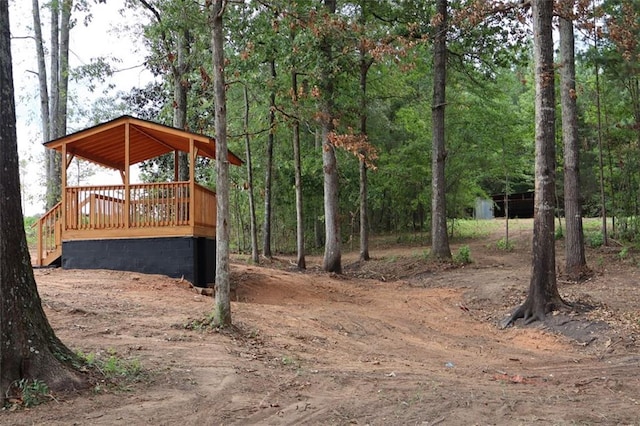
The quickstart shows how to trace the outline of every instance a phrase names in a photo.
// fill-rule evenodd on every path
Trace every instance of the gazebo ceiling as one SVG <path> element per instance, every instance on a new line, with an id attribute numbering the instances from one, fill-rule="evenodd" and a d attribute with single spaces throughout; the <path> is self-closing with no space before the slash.
<path id="1" fill-rule="evenodd" d="M 140 119 L 129 116 L 123 116 L 118 118 L 72 134 L 51 141 L 44 144 L 47 148 L 62 152 L 65 144 L 67 154 L 71 154 L 106 167 L 123 171 L 126 167 L 125 137 L 126 125 L 129 124 L 129 164 L 131 165 L 177 151 L 190 152 L 190 139 L 194 140 L 198 156 L 215 158 L 215 142 L 213 138 Z M 242 165 L 242 160 L 229 150 L 228 159 L 231 164 Z"/>

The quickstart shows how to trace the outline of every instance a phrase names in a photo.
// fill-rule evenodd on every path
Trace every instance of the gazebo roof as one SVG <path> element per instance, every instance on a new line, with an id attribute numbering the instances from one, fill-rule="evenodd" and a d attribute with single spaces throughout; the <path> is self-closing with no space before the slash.
<path id="1" fill-rule="evenodd" d="M 215 140 L 207 136 L 190 132 L 129 116 L 123 116 L 118 118 L 45 143 L 45 147 L 62 152 L 64 144 L 67 147 L 65 152 L 112 169 L 123 171 L 126 167 L 125 134 L 126 125 L 129 124 L 129 164 L 131 165 L 169 153 L 177 151 L 190 152 L 190 139 L 193 139 L 198 156 L 215 159 Z M 228 159 L 231 164 L 242 165 L 243 161 L 229 150 Z"/>

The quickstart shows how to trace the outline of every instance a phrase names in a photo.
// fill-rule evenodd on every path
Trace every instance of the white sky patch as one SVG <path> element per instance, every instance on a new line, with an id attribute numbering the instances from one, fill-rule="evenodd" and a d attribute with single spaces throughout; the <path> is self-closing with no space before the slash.
<path id="1" fill-rule="evenodd" d="M 105 4 L 91 4 L 92 20 L 85 25 L 83 15 L 76 12 L 72 17 L 78 21 L 70 33 L 70 68 L 90 63 L 92 58 L 103 57 L 117 57 L 120 62 L 113 65 L 115 69 L 124 70 L 116 73 L 92 92 L 83 86 L 83 82 L 69 81 L 69 106 L 72 111 L 75 105 L 86 109 L 106 91 L 113 94 L 120 90 L 128 92 L 131 88 L 144 86 L 154 78 L 142 65 L 147 53 L 141 39 L 126 28 L 135 26 L 144 18 L 127 9 L 123 15 L 124 0 L 110 0 Z M 9 9 L 11 26 L 14 83 L 16 95 L 18 146 L 21 164 L 22 202 L 25 216 L 44 213 L 45 176 L 43 158 L 44 152 L 41 128 L 36 56 L 33 36 L 33 22 L 30 0 L 10 1 Z M 81 184 L 122 184 L 119 172 L 103 170 Z M 76 116 L 71 112 L 67 133 L 72 133 L 88 126 L 88 118 Z M 45 8 L 41 8 L 41 17 L 46 52 L 49 47 L 49 14 Z M 137 174 L 132 169 L 132 177 Z M 111 90 L 109 84 L 115 86 Z"/>

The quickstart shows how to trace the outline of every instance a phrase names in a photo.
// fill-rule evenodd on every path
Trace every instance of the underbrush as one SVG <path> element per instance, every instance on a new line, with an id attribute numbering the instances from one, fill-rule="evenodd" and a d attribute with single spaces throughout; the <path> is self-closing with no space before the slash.
<path id="1" fill-rule="evenodd" d="M 77 353 L 83 364 L 83 368 L 97 372 L 96 382 L 94 388 L 94 392 L 111 391 L 127 391 L 131 390 L 133 384 L 143 381 L 147 377 L 147 373 L 142 367 L 138 359 L 125 359 L 119 356 L 114 349 L 110 349 L 103 353 L 87 353 L 79 352 Z"/>
<path id="2" fill-rule="evenodd" d="M 29 247 L 34 247 L 37 243 L 37 232 L 36 227 L 32 226 L 40 219 L 34 216 L 23 217 L 24 227 L 27 239 L 27 243 Z"/>
<path id="3" fill-rule="evenodd" d="M 54 399 L 46 383 L 37 379 L 26 379 L 24 378 L 13 383 L 6 392 L 4 409 L 11 411 L 21 408 L 31 408 Z"/>

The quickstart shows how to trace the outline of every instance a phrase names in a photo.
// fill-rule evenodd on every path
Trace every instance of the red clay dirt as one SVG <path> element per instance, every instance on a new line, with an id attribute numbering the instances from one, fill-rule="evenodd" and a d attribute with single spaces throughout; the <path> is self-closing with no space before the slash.
<path id="1" fill-rule="evenodd" d="M 577 307 L 573 312 L 551 314 L 547 323 L 501 329 L 496 325 L 524 300 L 529 282 L 531 222 L 521 221 L 511 226 L 515 250 L 508 252 L 495 248 L 500 234 L 463 242 L 471 247 L 472 264 L 462 267 L 428 262 L 421 246 L 373 246 L 373 261 L 359 264 L 355 254 L 344 255 L 345 275 L 322 274 L 318 258 L 307 258 L 311 266 L 305 273 L 294 270 L 285 256 L 264 266 L 251 266 L 239 258 L 232 264 L 232 280 L 237 286 L 237 301 L 232 303 L 234 329 L 222 332 L 184 327 L 194 320 L 202 320 L 213 311 L 213 298 L 197 294 L 187 283 L 165 277 L 124 272 L 39 269 L 35 273 L 45 310 L 59 337 L 74 350 L 139 361 L 147 373 L 145 379 L 124 389 L 104 387 L 80 394 L 54 395 L 55 400 L 31 409 L 0 413 L 0 424 L 101 425 L 336 424 L 340 425 L 583 424 L 640 424 L 640 355 L 637 338 L 640 327 L 638 264 L 632 252 L 623 259 L 613 250 L 589 251 L 589 263 L 596 273 L 581 285 L 560 280 L 560 293 Z M 562 265 L 562 247 L 558 244 L 558 265 Z"/>

